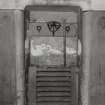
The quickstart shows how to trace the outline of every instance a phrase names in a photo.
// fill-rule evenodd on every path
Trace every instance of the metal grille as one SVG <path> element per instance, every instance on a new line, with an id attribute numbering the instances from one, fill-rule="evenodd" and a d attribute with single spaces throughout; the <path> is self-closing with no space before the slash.
<path id="1" fill-rule="evenodd" d="M 73 85 L 74 87 L 73 82 L 73 75 L 72 71 L 71 71 L 68 69 L 55 69 L 51 68 L 49 69 L 37 70 L 36 77 L 36 104 L 39 105 L 73 105 Z"/>

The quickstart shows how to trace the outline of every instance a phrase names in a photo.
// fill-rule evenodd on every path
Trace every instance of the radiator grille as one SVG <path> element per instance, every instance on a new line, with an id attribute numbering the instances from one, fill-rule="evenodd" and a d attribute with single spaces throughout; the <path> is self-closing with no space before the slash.
<path id="1" fill-rule="evenodd" d="M 42 69 L 36 71 L 36 104 L 39 105 L 73 105 L 73 90 L 74 92 L 73 87 L 74 86 L 73 83 L 74 83 L 73 80 L 73 74 L 71 70 L 67 69 L 55 69 L 51 68 L 49 69 L 44 69 L 40 70 Z"/>

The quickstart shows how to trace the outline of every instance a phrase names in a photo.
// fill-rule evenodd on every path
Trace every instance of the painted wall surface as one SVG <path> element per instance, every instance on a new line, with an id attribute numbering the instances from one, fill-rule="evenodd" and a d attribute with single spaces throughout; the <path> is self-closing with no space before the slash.
<path id="1" fill-rule="evenodd" d="M 16 48 L 15 44 L 14 27 L 14 12 L 10 10 L 0 10 L 0 105 L 12 105 L 16 104 L 16 56 L 15 52 Z"/>
<path id="2" fill-rule="evenodd" d="M 82 83 L 83 87 L 83 91 L 81 90 L 83 94 L 82 93 L 83 99 L 81 100 L 86 100 L 81 102 L 86 102 L 82 105 L 105 105 L 105 70 L 104 72 L 105 68 L 105 12 L 98 12 L 94 11 L 92 12 L 85 12 L 83 16 L 83 49 L 83 81 Z"/>
<path id="3" fill-rule="evenodd" d="M 91 16 L 91 37 L 90 58 L 91 58 L 90 61 L 90 72 L 89 89 L 89 95 L 90 105 L 105 105 L 105 12 L 94 12 Z"/>
<path id="4" fill-rule="evenodd" d="M 86 10 L 90 8 L 90 0 L 1 0 L 0 3 L 0 8 L 3 9 L 25 9 L 23 8 L 27 5 L 42 4 L 62 4 L 65 5 L 63 4 L 68 5 L 78 5 L 82 7 L 82 8 Z"/>
<path id="5" fill-rule="evenodd" d="M 94 10 L 105 10 L 105 0 L 91 0 L 91 9 Z"/>
<path id="6" fill-rule="evenodd" d="M 83 10 L 105 10 L 105 0 L 0 0 L 0 8 L 3 9 L 24 9 L 25 6 L 31 4 L 65 4 L 69 5 L 72 4 L 73 5 L 77 5 L 81 6 Z"/>
<path id="7" fill-rule="evenodd" d="M 24 63 L 22 54 L 23 55 L 24 53 L 23 47 L 24 39 L 23 41 L 24 32 L 23 34 L 24 22 L 23 13 L 22 11 L 14 10 L 0 10 L 0 105 L 23 105 L 23 88 L 24 82 L 23 84 L 24 78 L 23 71 L 25 70 L 23 69 Z"/>

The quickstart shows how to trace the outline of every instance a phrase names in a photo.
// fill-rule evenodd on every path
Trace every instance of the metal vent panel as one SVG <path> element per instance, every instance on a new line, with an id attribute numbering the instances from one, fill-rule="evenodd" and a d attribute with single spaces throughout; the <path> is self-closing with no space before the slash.
<path id="1" fill-rule="evenodd" d="M 38 68 L 33 68 L 33 69 L 29 71 L 32 72 L 28 74 L 30 74 L 29 77 L 30 75 L 29 84 L 29 96 L 28 94 L 29 101 L 29 105 L 73 105 L 74 95 L 74 78 L 72 70 L 68 69 L 52 68 L 44 68 L 36 69 Z"/>

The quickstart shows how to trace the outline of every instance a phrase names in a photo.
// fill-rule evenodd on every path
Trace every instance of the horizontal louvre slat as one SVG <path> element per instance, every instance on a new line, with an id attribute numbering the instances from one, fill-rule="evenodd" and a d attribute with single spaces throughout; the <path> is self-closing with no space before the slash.
<path id="1" fill-rule="evenodd" d="M 67 72 L 52 72 L 48 71 L 50 72 L 45 73 L 47 72 L 43 72 L 39 73 L 37 71 L 37 76 L 71 76 L 73 75 Z"/>
<path id="2" fill-rule="evenodd" d="M 66 92 L 71 93 L 71 90 L 40 90 L 36 92 L 38 93 L 41 92 L 39 93 L 44 92 Z"/>
<path id="3" fill-rule="evenodd" d="M 67 102 L 37 102 L 37 105 L 73 105 Z"/>
<path id="4" fill-rule="evenodd" d="M 62 105 L 64 105 L 64 103 L 69 103 L 69 105 L 73 105 L 71 104 L 72 102 L 72 100 L 66 101 L 67 100 L 63 101 L 62 100 L 60 101 L 38 101 L 36 102 L 42 104 L 49 103 L 53 103 L 53 105 L 55 105 L 55 103 L 62 103 Z"/>
<path id="5" fill-rule="evenodd" d="M 71 82 L 67 81 L 69 82 L 37 82 L 36 86 L 71 86 L 72 84 L 72 80 Z"/>
<path id="6" fill-rule="evenodd" d="M 45 72 L 48 71 L 49 72 L 49 69 L 50 69 L 50 72 L 56 71 L 55 72 L 66 72 L 67 71 L 67 72 L 72 72 L 69 67 L 69 69 L 66 69 L 65 68 L 63 69 L 63 68 L 61 69 L 56 67 L 54 68 L 54 67 L 53 68 L 38 69 L 38 71 L 36 72 L 45 71 Z M 65 69 L 65 70 L 64 70 Z"/>
<path id="7" fill-rule="evenodd" d="M 62 92 L 40 92 L 36 95 L 39 96 L 71 96 L 70 92 L 64 92 L 66 91 Z"/>
<path id="8" fill-rule="evenodd" d="M 71 98 L 69 97 L 38 97 L 37 101 L 70 101 Z"/>
<path id="9" fill-rule="evenodd" d="M 39 81 L 41 80 L 36 80 L 36 82 L 67 82 L 71 83 L 73 81 L 71 80 L 68 81 L 64 80 L 57 80 L 59 81 L 55 80 L 45 80 Z"/>
<path id="10" fill-rule="evenodd" d="M 43 78 L 41 77 L 36 79 L 39 81 L 48 81 L 46 80 L 53 81 L 70 81 L 70 77 L 54 77 L 56 78 L 52 77 L 45 77 Z"/>
<path id="11" fill-rule="evenodd" d="M 51 95 L 47 95 L 43 94 L 45 95 L 38 95 L 38 97 L 72 97 L 69 95 L 65 95 L 63 94 L 61 95 L 62 94 L 58 95 L 54 94 L 54 95 L 49 94 Z"/>
<path id="12" fill-rule="evenodd" d="M 39 87 L 38 86 L 37 91 L 69 91 L 70 89 L 70 87 Z"/>
<path id="13" fill-rule="evenodd" d="M 66 72 L 71 73 L 71 71 L 67 70 L 63 71 L 65 70 L 50 70 L 51 73 L 52 72 Z M 39 73 L 40 71 L 40 73 L 45 72 L 43 73 L 48 72 L 49 72 L 49 70 L 41 70 L 37 71 Z"/>

